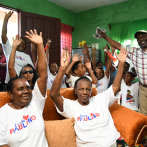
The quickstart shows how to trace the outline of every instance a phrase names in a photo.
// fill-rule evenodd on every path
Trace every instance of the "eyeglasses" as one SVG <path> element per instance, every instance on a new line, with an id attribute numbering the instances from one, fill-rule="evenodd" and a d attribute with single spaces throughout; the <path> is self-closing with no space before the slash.
<path id="1" fill-rule="evenodd" d="M 29 72 L 31 75 L 33 72 L 33 70 L 25 71 L 27 70 L 23 71 L 22 70 L 22 74 L 27 74 Z"/>

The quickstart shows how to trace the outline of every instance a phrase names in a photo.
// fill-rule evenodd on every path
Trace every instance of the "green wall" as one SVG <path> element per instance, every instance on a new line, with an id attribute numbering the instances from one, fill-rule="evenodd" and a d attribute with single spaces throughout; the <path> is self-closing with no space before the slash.
<path id="1" fill-rule="evenodd" d="M 135 20 L 145 18 L 147 18 L 147 0 L 129 0 L 127 1 L 111 5 L 101 7 L 93 9 L 78 13 L 76 13 L 76 19 L 75 34 L 76 38 L 75 39 L 75 43 L 73 46 L 73 47 L 77 47 L 79 42 L 83 40 L 87 41 L 90 44 L 95 43 L 99 43 L 99 47 L 101 50 L 104 45 L 105 47 L 106 41 L 103 39 L 98 40 L 93 37 L 93 33 L 94 35 L 96 31 L 96 27 L 104 28 L 106 29 L 106 33 L 109 37 L 110 35 L 110 31 L 108 25 L 110 23 L 120 22 L 124 21 Z M 104 61 L 104 53 L 102 50 L 102 61 Z"/>
<path id="2" fill-rule="evenodd" d="M 72 12 L 48 1 L 46 0 L 0 0 L 0 4 L 1 4 L 18 9 L 20 9 L 22 11 L 38 14 L 48 16 L 57 18 L 61 19 L 61 23 L 67 24 L 68 25 L 76 27 L 75 26 L 75 13 Z M 75 36 L 75 32 L 73 32 L 73 44 L 75 44 L 75 39 L 74 41 Z"/>

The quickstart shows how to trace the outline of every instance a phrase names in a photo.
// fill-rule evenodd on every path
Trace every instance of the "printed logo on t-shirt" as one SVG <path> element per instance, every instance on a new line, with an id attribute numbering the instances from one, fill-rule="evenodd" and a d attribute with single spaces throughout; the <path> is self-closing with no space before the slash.
<path id="1" fill-rule="evenodd" d="M 127 94 L 126 99 L 127 102 L 135 102 L 135 99 L 134 101 L 132 94 L 131 96 L 131 91 L 129 90 L 127 90 Z"/>
<path id="2" fill-rule="evenodd" d="M 11 129 L 10 130 L 10 134 L 15 133 L 17 132 L 15 131 L 19 131 L 26 128 L 27 126 L 35 120 L 36 120 L 36 116 L 34 115 L 33 114 L 30 118 L 29 115 L 26 116 L 23 116 L 23 120 L 19 123 L 17 123 L 19 124 L 15 123 L 15 127 Z"/>
<path id="3" fill-rule="evenodd" d="M 97 84 L 96 87 L 96 88 L 103 85 L 103 83 L 99 83 L 101 84 Z"/>
<path id="4" fill-rule="evenodd" d="M 15 55 L 15 58 L 19 59 L 23 61 L 24 61 L 26 60 L 21 58 L 23 57 Z"/>
<path id="5" fill-rule="evenodd" d="M 100 114 L 98 113 L 94 113 L 96 114 L 92 113 L 88 116 L 89 115 L 81 115 L 80 113 L 80 117 L 77 117 L 77 121 L 86 121 L 94 119 L 100 116 Z"/>

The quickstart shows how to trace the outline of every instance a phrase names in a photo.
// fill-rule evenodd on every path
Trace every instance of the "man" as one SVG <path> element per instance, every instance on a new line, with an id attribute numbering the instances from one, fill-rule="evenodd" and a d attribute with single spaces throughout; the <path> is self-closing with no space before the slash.
<path id="1" fill-rule="evenodd" d="M 133 47 L 127 48 L 128 53 L 128 57 L 132 60 L 133 66 L 134 66 L 140 82 L 139 94 L 139 98 L 140 104 L 139 112 L 145 115 L 147 115 L 147 31 L 143 30 L 142 30 L 135 32 L 134 36 L 137 40 L 138 44 L 140 47 L 141 48 L 137 48 Z M 100 32 L 102 36 L 110 45 L 119 50 L 121 49 L 121 44 L 115 41 L 108 37 L 105 33 L 101 32 Z"/>
<path id="2" fill-rule="evenodd" d="M 30 56 L 24 53 L 26 48 L 26 40 L 23 38 L 21 38 L 22 40 L 21 44 L 17 47 L 17 49 L 15 57 L 15 65 L 14 67 L 16 71 L 17 75 L 19 75 L 20 71 L 24 65 L 25 66 L 27 64 L 31 64 L 33 66 L 32 60 L 31 60 Z M 13 13 L 13 11 L 9 11 L 9 12 L 5 14 L 4 23 L 3 21 L 2 36 L 2 40 L 4 52 L 4 55 L 5 53 L 7 64 L 9 60 L 9 58 L 12 48 L 7 37 L 7 24 L 9 19 Z M 9 83 L 8 82 L 10 78 L 8 70 L 8 63 L 7 65 L 7 72 L 6 76 L 5 83 Z"/>

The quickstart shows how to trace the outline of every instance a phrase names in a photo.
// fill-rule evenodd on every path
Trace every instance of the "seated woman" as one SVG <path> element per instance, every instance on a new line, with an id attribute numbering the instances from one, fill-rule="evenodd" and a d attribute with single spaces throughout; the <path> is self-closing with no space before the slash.
<path id="1" fill-rule="evenodd" d="M 118 92 L 119 91 L 122 77 L 124 64 L 127 56 L 127 51 L 123 48 L 120 53 L 117 57 L 120 63 L 118 69 L 118 71 L 113 84 L 108 90 L 93 97 L 91 97 L 92 88 L 92 84 L 90 80 L 88 78 L 84 77 L 79 78 L 76 82 L 74 87 L 74 91 L 77 96 L 77 100 L 76 101 L 67 99 L 61 96 L 60 93 L 60 87 L 62 80 L 64 74 L 68 66 L 69 62 L 69 55 L 70 54 L 65 51 L 62 52 L 61 63 L 60 68 L 52 87 L 50 93 L 50 95 L 54 102 L 56 106 L 58 112 L 62 115 L 67 118 L 71 118 L 74 117 L 75 119 L 75 123 L 74 127 L 76 132 L 77 138 L 77 146 L 82 147 L 108 147 L 113 146 L 120 135 L 115 128 L 113 120 L 108 109 L 117 99 L 115 96 Z"/>
<path id="2" fill-rule="evenodd" d="M 13 38 L 13 42 L 12 49 L 9 60 L 8 66 L 10 77 L 11 78 L 16 77 L 14 76 L 18 76 L 17 75 L 16 71 L 14 67 L 15 63 L 15 56 L 17 47 L 21 44 L 22 40 L 18 35 L 16 35 L 16 39 Z M 21 70 L 19 76 L 21 76 L 25 78 L 28 82 L 32 90 L 33 90 L 35 82 L 36 82 L 37 78 L 36 72 L 34 68 L 31 64 L 28 64 L 24 66 Z"/>
<path id="3" fill-rule="evenodd" d="M 32 91 L 29 84 L 25 78 L 21 77 L 14 77 L 9 81 L 7 86 L 8 92 L 9 95 L 12 100 L 12 103 L 7 104 L 0 108 L 0 147 L 15 147 L 19 146 L 24 147 L 48 147 L 48 144 L 45 137 L 44 125 L 44 121 L 42 115 L 42 114 L 44 107 L 46 97 L 47 71 L 47 65 L 46 58 L 43 45 L 42 33 L 41 32 L 39 36 L 36 31 L 35 29 L 34 31 L 30 30 L 30 33 L 26 32 L 27 35 L 25 37 L 27 38 L 37 46 L 38 58 L 38 67 L 39 77 L 36 83 L 35 82 L 34 90 Z"/>

